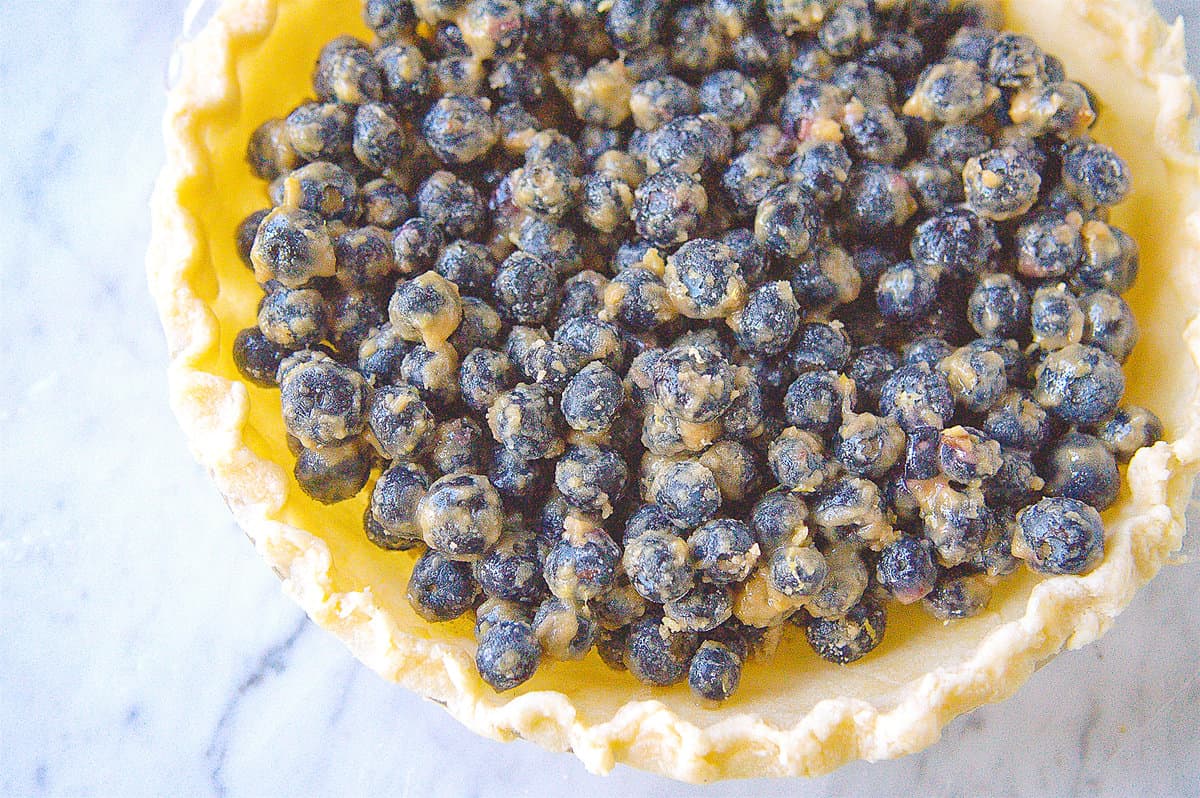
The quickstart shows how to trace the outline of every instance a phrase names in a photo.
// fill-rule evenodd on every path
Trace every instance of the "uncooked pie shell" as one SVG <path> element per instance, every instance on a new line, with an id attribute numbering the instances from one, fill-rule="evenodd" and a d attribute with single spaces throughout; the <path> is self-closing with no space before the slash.
<path id="1" fill-rule="evenodd" d="M 1010 695 L 1042 664 L 1063 649 L 1091 643 L 1180 547 L 1193 476 L 1200 467 L 1200 176 L 1194 118 L 1196 90 L 1185 69 L 1182 26 L 1167 27 L 1147 0 L 1011 0 L 1002 4 L 1007 27 L 1030 34 L 1103 98 L 1097 137 L 1115 147 L 1133 167 L 1134 193 L 1112 216 L 1138 239 L 1142 253 L 1142 276 L 1128 296 L 1141 324 L 1142 338 L 1127 366 L 1127 400 L 1153 408 L 1165 422 L 1166 440 L 1134 456 L 1120 501 L 1104 515 L 1109 538 L 1103 563 L 1088 576 L 1043 578 L 1023 570 L 1002 584 L 984 615 L 944 625 L 914 607 L 891 606 L 886 640 L 870 657 L 846 667 L 818 659 L 792 630 L 774 657 L 749 662 L 737 695 L 718 707 L 702 705 L 685 687 L 650 688 L 604 666 L 594 653 L 581 663 L 546 663 L 531 681 L 498 695 L 476 675 L 470 620 L 431 625 L 414 614 L 403 595 L 414 554 L 380 551 L 362 535 L 361 520 L 367 493 L 331 508 L 315 503 L 296 488 L 280 419 L 278 392 L 246 384 L 231 361 L 232 337 L 253 322 L 259 289 L 235 253 L 234 230 L 244 215 L 269 204 L 264 186 L 244 164 L 245 142 L 260 121 L 284 114 L 308 95 L 311 67 L 322 44 L 343 32 L 370 38 L 360 18 L 361 0 L 225 0 L 195 38 L 181 44 L 165 122 L 166 161 L 152 198 L 153 229 L 147 272 L 168 339 L 170 399 L 196 458 L 209 470 L 239 523 L 296 601 L 374 671 L 446 706 L 469 729 L 498 739 L 524 737 L 553 750 L 571 750 L 593 771 L 606 772 L 619 762 L 691 782 L 754 776 L 823 774 L 853 760 L 892 758 L 927 747 L 954 716 Z"/>

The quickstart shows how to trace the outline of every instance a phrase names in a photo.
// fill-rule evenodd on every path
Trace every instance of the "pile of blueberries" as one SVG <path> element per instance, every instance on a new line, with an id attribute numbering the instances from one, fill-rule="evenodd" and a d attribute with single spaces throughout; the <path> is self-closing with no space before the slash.
<path id="1" fill-rule="evenodd" d="M 1087 133 L 1097 117 L 1094 96 L 1027 37 L 998 31 L 986 10 L 935 0 L 368 0 L 364 12 L 375 42 L 339 37 L 322 49 L 313 74 L 314 98 L 254 131 L 247 160 L 268 186 L 272 206 L 249 216 L 237 231 L 239 251 L 264 291 L 256 321 L 232 342 L 235 364 L 251 383 L 278 387 L 299 486 L 320 503 L 349 500 L 374 480 L 362 526 L 377 547 L 419 552 L 407 589 L 412 609 L 432 622 L 474 613 L 479 674 L 498 691 L 531 679 L 543 659 L 578 660 L 594 648 L 606 663 L 654 686 L 686 681 L 699 697 L 723 701 L 736 691 L 747 657 L 773 651 L 786 628 L 797 627 L 820 658 L 848 664 L 881 643 L 888 602 L 919 603 L 938 620 L 962 619 L 984 610 L 994 585 L 1022 562 L 1039 573 L 1084 574 L 1104 557 L 1101 515 L 1120 492 L 1119 465 L 1163 434 L 1151 411 L 1122 403 L 1124 362 L 1139 336 L 1124 294 L 1138 273 L 1138 246 L 1108 215 L 1131 189 L 1128 165 Z"/>

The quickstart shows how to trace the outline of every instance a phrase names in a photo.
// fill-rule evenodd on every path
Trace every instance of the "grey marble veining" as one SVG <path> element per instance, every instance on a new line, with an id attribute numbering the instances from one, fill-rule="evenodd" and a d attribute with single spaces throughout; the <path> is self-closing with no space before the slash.
<path id="1" fill-rule="evenodd" d="M 1200 795 L 1200 612 L 1194 599 L 1200 565 L 1170 567 L 1138 596 L 1101 643 L 1061 656 L 1034 676 L 1015 698 L 953 721 L 935 748 L 897 762 L 852 765 L 826 778 L 689 787 L 620 767 L 607 780 L 589 775 L 575 759 L 520 742 L 503 745 L 471 735 L 441 710 L 375 677 L 285 599 L 188 453 L 166 403 L 162 336 L 144 285 L 142 258 L 148 233 L 146 201 L 162 156 L 159 131 L 165 64 L 182 15 L 183 0 L 1 0 L 0 10 L 0 425 L 0 795 L 197 796 L 314 795 L 465 796 L 796 795 Z M 1200 17 L 1197 0 L 1176 0 L 1163 10 Z"/>

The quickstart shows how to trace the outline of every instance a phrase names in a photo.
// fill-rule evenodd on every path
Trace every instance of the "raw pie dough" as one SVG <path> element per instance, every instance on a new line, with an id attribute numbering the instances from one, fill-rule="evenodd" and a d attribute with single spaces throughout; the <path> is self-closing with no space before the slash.
<path id="1" fill-rule="evenodd" d="M 691 782 L 753 776 L 822 774 L 854 759 L 879 760 L 917 751 L 936 741 L 945 722 L 964 712 L 1012 694 L 1043 661 L 1097 639 L 1134 595 L 1180 547 L 1193 476 L 1200 467 L 1200 168 L 1193 111 L 1198 97 L 1185 69 L 1182 27 L 1168 27 L 1145 0 L 1006 0 L 1006 27 L 1028 33 L 1065 62 L 1070 76 L 1096 89 L 1104 107 L 1096 135 L 1126 157 L 1134 173 L 1134 194 L 1112 217 L 1139 240 L 1142 275 L 1128 296 L 1141 324 L 1142 338 L 1127 365 L 1128 401 L 1147 405 L 1164 420 L 1167 439 L 1133 458 L 1122 497 L 1104 516 L 1109 535 L 1104 563 L 1086 577 L 1038 578 L 1024 568 L 1000 586 L 985 614 L 944 626 L 915 607 L 889 606 L 888 636 L 872 656 L 844 668 L 822 661 L 791 633 L 774 657 L 749 662 L 738 694 L 717 709 L 701 706 L 684 685 L 655 690 L 605 666 L 593 652 L 583 663 L 545 663 L 532 681 L 498 696 L 475 673 L 470 619 L 433 626 L 414 614 L 403 595 L 414 554 L 379 551 L 361 533 L 361 519 L 369 491 L 334 507 L 319 506 L 295 487 L 281 423 L 278 392 L 242 382 L 231 358 L 236 331 L 253 324 L 259 289 L 235 253 L 234 228 L 244 216 L 268 203 L 264 186 L 248 169 L 243 156 L 251 130 L 268 117 L 283 115 L 308 95 L 311 67 L 322 44 L 342 32 L 369 39 L 358 0 L 225 0 L 195 39 L 183 44 L 165 122 L 167 162 L 152 198 L 153 229 L 147 272 L 170 346 L 170 399 L 196 457 L 208 468 L 242 528 L 282 580 L 285 591 L 373 670 L 435 701 L 477 733 L 501 739 L 524 737 L 553 750 L 572 750 L 592 771 L 605 772 L 620 762 Z"/>

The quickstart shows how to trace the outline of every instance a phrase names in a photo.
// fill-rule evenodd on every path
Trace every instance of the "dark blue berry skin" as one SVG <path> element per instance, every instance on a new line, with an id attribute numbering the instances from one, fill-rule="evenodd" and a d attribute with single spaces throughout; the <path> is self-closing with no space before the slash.
<path id="1" fill-rule="evenodd" d="M 305 165 L 289 174 L 288 179 L 297 190 L 299 208 L 319 215 L 329 220 L 337 220 L 352 223 L 359 213 L 358 188 L 355 179 L 349 172 L 333 163 L 319 161 Z"/>
<path id="2" fill-rule="evenodd" d="M 697 575 L 702 579 L 717 585 L 734 584 L 743 580 L 748 576 L 759 555 L 756 542 L 748 526 L 743 522 L 733 519 L 720 518 L 709 521 L 693 531 L 688 540 Z"/>
<path id="3" fill-rule="evenodd" d="M 547 594 L 547 589 L 541 573 L 541 566 L 535 542 L 531 540 L 516 539 L 509 541 L 502 541 L 473 566 L 473 573 L 484 594 L 490 598 L 532 604 L 541 601 Z"/>
<path id="4" fill-rule="evenodd" d="M 1128 290 L 1134 283 L 1140 268 L 1139 251 L 1136 241 L 1127 233 L 1119 228 L 1094 222 L 1084 227 L 1084 255 L 1075 274 L 1074 281 L 1086 289 L 1103 289 L 1119 294 Z"/>
<path id="5" fill-rule="evenodd" d="M 879 410 L 884 415 L 894 418 L 907 433 L 920 428 L 932 427 L 939 429 L 949 422 L 954 413 L 954 398 L 948 382 L 942 373 L 923 362 L 901 365 L 890 373 L 880 389 Z"/>
<path id="6" fill-rule="evenodd" d="M 787 353 L 788 362 L 797 373 L 812 371 L 840 371 L 849 359 L 852 349 L 850 340 L 840 322 L 828 322 L 814 321 L 799 324 L 792 339 L 792 344 Z"/>
<path id="7" fill-rule="evenodd" d="M 436 271 L 448 280 L 455 283 L 463 294 L 483 297 L 487 297 L 496 273 L 496 266 L 486 248 L 478 243 L 457 239 L 444 248 L 437 259 L 435 267 Z"/>
<path id="8" fill-rule="evenodd" d="M 368 425 L 375 442 L 383 455 L 392 460 L 417 460 L 433 441 L 436 422 L 433 414 L 413 387 L 401 384 L 382 386 L 373 393 L 368 412 Z"/>
<path id="9" fill-rule="evenodd" d="M 1046 479 L 1045 492 L 1052 496 L 1061 496 L 1080 500 L 1102 511 L 1112 505 L 1118 495 L 1121 479 L 1115 458 L 1097 437 L 1073 431 L 1057 441 L 1046 455 L 1042 471 Z"/>
<path id="10" fill-rule="evenodd" d="M 540 385 L 519 384 L 515 388 L 495 398 L 488 412 L 488 421 L 494 438 L 509 449 L 518 457 L 529 460 L 551 456 L 561 451 L 562 442 L 558 437 L 558 414 L 552 394 Z M 517 412 L 510 412 L 509 408 L 515 408 Z"/>
<path id="11" fill-rule="evenodd" d="M 406 220 L 393 234 L 393 253 L 398 270 L 403 274 L 418 274 L 432 268 L 439 253 L 444 245 L 445 238 L 440 228 L 434 221 L 419 216 Z"/>
<path id="12" fill-rule="evenodd" d="M 1121 296 L 1106 290 L 1097 290 L 1082 296 L 1080 303 L 1084 318 L 1083 342 L 1103 349 L 1120 362 L 1126 361 L 1140 337 L 1140 330 L 1137 320 L 1127 302 Z"/>
<path id="13" fill-rule="evenodd" d="M 1030 329 L 1034 342 L 1046 350 L 1058 349 L 1070 343 L 1078 343 L 1082 335 L 1084 320 L 1083 312 L 1075 295 L 1066 288 L 1064 283 L 1044 285 L 1035 292 L 1030 309 Z"/>
<path id="14" fill-rule="evenodd" d="M 939 269 L 963 275 L 971 275 L 982 271 L 999 251 L 1000 246 L 993 223 L 965 208 L 953 207 L 944 209 L 920 224 L 914 232 L 910 248 L 913 259 L 917 262 Z"/>
<path id="15" fill-rule="evenodd" d="M 622 455 L 606 447 L 587 445 L 570 446 L 556 463 L 555 476 L 556 487 L 569 503 L 588 513 L 600 513 L 606 516 L 613 511 L 612 505 L 622 496 L 628 476 L 628 467 Z"/>
<path id="16" fill-rule="evenodd" d="M 663 170 L 647 178 L 636 190 L 632 217 L 639 235 L 658 246 L 669 246 L 686 241 L 697 228 L 708 204 L 707 195 L 702 185 L 694 180 L 689 174 L 672 168 Z"/>
<path id="17" fill-rule="evenodd" d="M 313 360 L 288 367 L 288 360 L 284 361 L 280 368 L 281 402 L 285 428 L 307 446 L 314 447 L 332 444 L 361 432 L 365 425 L 368 400 L 368 386 L 358 373 L 327 358 Z"/>
<path id="18" fill-rule="evenodd" d="M 904 465 L 904 478 L 917 480 L 930 479 L 936 476 L 940 472 L 939 451 L 941 437 L 939 429 L 934 427 L 918 427 L 908 431 Z"/>
<path id="19" fill-rule="evenodd" d="M 879 478 L 894 465 L 901 456 L 904 444 L 904 434 L 893 419 L 865 413 L 849 417 L 838 430 L 830 444 L 832 456 L 848 473 L 873 478 Z"/>
<path id="20" fill-rule="evenodd" d="M 685 460 L 665 466 L 655 479 L 653 485 L 653 499 L 676 526 L 683 528 L 693 528 L 713 517 L 721 506 L 721 494 L 711 471 L 695 460 Z"/>
<path id="21" fill-rule="evenodd" d="M 235 236 L 235 242 L 239 257 L 245 266 L 253 272 L 254 267 L 251 258 L 251 253 L 259 226 L 264 218 L 271 212 L 270 208 L 255 211 L 243 219 L 238 225 Z"/>
<path id="22" fill-rule="evenodd" d="M 929 544 L 924 539 L 905 535 L 884 547 L 880 554 L 875 571 L 876 579 L 892 598 L 904 604 L 911 604 L 924 598 L 934 587 L 938 570 L 934 562 Z"/>
<path id="23" fill-rule="evenodd" d="M 831 435 L 840 426 L 842 417 L 842 387 L 837 373 L 832 371 L 813 371 L 800 374 L 788 389 L 783 402 L 788 424 L 824 436 Z"/>
<path id="24" fill-rule="evenodd" d="M 968 570 L 953 569 L 942 573 L 933 589 L 924 599 L 924 608 L 936 618 L 944 621 L 968 618 L 977 615 L 985 609 L 990 600 L 992 591 L 986 577 Z"/>
<path id="25" fill-rule="evenodd" d="M 1031 38 L 1013 33 L 999 33 L 994 39 L 988 51 L 987 66 L 988 76 L 991 82 L 1003 88 L 1011 89 L 1028 88 L 1042 84 L 1046 81 L 1045 55 Z"/>
<path id="26" fill-rule="evenodd" d="M 658 505 L 651 503 L 642 505 L 630 515 L 625 524 L 623 538 L 626 544 L 639 536 L 651 532 L 676 535 L 679 530 L 673 524 L 669 518 Z"/>
<path id="27" fill-rule="evenodd" d="M 892 164 L 905 154 L 908 146 L 908 140 L 903 125 L 888 105 L 868 105 L 864 108 L 851 104 L 847 108 L 843 123 L 848 148 L 858 158 L 875 162 Z"/>
<path id="28" fill-rule="evenodd" d="M 463 357 L 459 370 L 460 391 L 464 402 L 476 412 L 486 412 L 496 398 L 515 386 L 518 378 L 516 370 L 508 356 L 495 350 L 478 348 Z"/>
<path id="29" fill-rule="evenodd" d="M 1078 229 L 1078 223 L 1072 223 L 1059 214 L 1047 213 L 1023 222 L 1018 228 L 1016 235 L 1017 262 L 1018 270 L 1022 275 L 1037 279 L 1064 277 L 1073 274 L 1079 265 L 1083 254 L 1083 242 Z"/>
<path id="30" fill-rule="evenodd" d="M 719 351 L 713 348 L 696 346 L 674 346 L 663 354 L 655 363 L 652 374 L 656 398 L 663 407 L 682 420 L 693 423 L 705 423 L 716 419 L 728 408 L 733 398 L 733 370 Z M 694 386 L 702 379 L 705 390 L 698 392 Z"/>
<path id="31" fill-rule="evenodd" d="M 1009 508 L 1014 511 L 1030 504 L 1036 501 L 1044 484 L 1029 454 L 1019 449 L 1002 448 L 1000 456 L 1001 460 L 999 470 L 983 482 L 983 491 L 989 506 L 996 508 Z"/>
<path id="32" fill-rule="evenodd" d="M 824 20 L 817 33 L 817 39 L 822 48 L 831 55 L 838 58 L 850 58 L 858 52 L 861 47 L 875 39 L 875 11 L 867 2 L 852 1 L 839 3 Z"/>
<path id="33" fill-rule="evenodd" d="M 288 351 L 269 340 L 256 326 L 240 330 L 235 338 L 233 346 L 233 358 L 240 374 L 252 383 L 261 387 L 272 387 L 277 385 L 276 374 Z"/>
<path id="34" fill-rule="evenodd" d="M 541 385 L 554 394 L 561 394 L 568 382 L 581 366 L 581 360 L 575 350 L 561 341 L 551 340 L 537 343 L 529 349 L 521 363 L 522 371 L 527 381 Z"/>
<path id="35" fill-rule="evenodd" d="M 765 493 L 755 504 L 750 515 L 751 529 L 762 553 L 766 554 L 789 543 L 795 535 L 803 529 L 808 515 L 808 509 L 803 499 L 795 493 L 784 488 L 777 488 Z"/>
<path id="36" fill-rule="evenodd" d="M 840 205 L 850 232 L 864 240 L 892 240 L 917 209 L 917 204 L 911 193 L 911 187 L 901 171 L 889 165 L 870 162 L 860 162 L 852 168 Z"/>
<path id="37" fill-rule="evenodd" d="M 735 70 L 720 70 L 709 74 L 701 81 L 698 92 L 698 96 L 702 111 L 721 120 L 736 130 L 741 130 L 747 127 L 758 114 L 761 104 L 758 92 L 753 83 L 746 76 Z"/>
<path id="38" fill-rule="evenodd" d="M 698 110 L 698 99 L 696 91 L 692 86 L 674 75 L 665 75 L 644 80 L 633 86 L 631 104 L 636 125 L 646 130 L 653 130 L 677 118 L 693 114 Z"/>
<path id="39" fill-rule="evenodd" d="M 558 660 L 569 661 L 582 659 L 593 646 L 601 629 L 593 618 L 589 616 L 584 608 L 552 596 L 540 603 L 532 623 L 534 632 L 542 647 L 544 654 Z"/>
<path id="40" fill-rule="evenodd" d="M 964 169 L 963 175 L 967 204 L 975 213 L 996 221 L 1005 221 L 1024 214 L 1036 201 L 1041 180 L 1035 164 L 1025 151 L 1013 146 L 1007 146 L 999 149 L 994 149 L 972 159 Z"/>
<path id="41" fill-rule="evenodd" d="M 738 264 L 742 276 L 748 285 L 755 285 L 761 282 L 767 268 L 767 254 L 765 250 L 755 237 L 753 231 L 746 228 L 736 228 L 726 233 L 719 240 L 733 251 L 733 259 Z"/>
<path id="42" fill-rule="evenodd" d="M 360 492 L 368 479 L 373 461 L 372 453 L 366 443 L 359 438 L 352 438 L 343 443 L 318 449 L 303 449 L 297 457 L 293 473 L 301 489 L 310 497 L 325 504 L 332 504 L 351 498 Z"/>
<path id="43" fill-rule="evenodd" d="M 956 426 L 941 432 L 938 454 L 940 471 L 953 482 L 966 485 L 991 476 L 997 472 L 1001 466 L 1000 445 L 987 437 L 985 433 L 973 427 Z"/>
<path id="44" fill-rule="evenodd" d="M 749 216 L 754 214 L 758 205 L 772 189 L 784 182 L 785 178 L 784 170 L 758 151 L 748 151 L 736 156 L 721 176 L 721 186 L 726 194 L 733 202 L 741 216 Z"/>
<path id="45" fill-rule="evenodd" d="M 630 672 L 641 682 L 656 686 L 667 686 L 677 683 L 686 677 L 691 658 L 698 648 L 699 640 L 697 633 L 684 631 L 673 631 L 665 625 L 662 617 L 655 613 L 648 613 L 630 625 L 626 642 L 625 663 Z"/>
<path id="46" fill-rule="evenodd" d="M 422 134 L 432 150 L 442 161 L 452 166 L 460 166 L 478 159 L 485 155 L 497 141 L 497 132 L 494 120 L 479 99 L 462 95 L 447 95 L 433 105 L 422 121 Z"/>
<path id="47" fill-rule="evenodd" d="M 919 38 L 907 32 L 886 31 L 880 34 L 873 44 L 864 52 L 861 58 L 862 63 L 882 69 L 890 74 L 899 82 L 916 77 L 926 62 L 926 47 Z"/>
<path id="48" fill-rule="evenodd" d="M 526 497 L 544 494 L 551 482 L 551 472 L 549 460 L 524 460 L 518 457 L 508 447 L 498 446 L 495 450 L 488 472 L 488 477 L 497 491 L 505 500 L 518 506 Z"/>
<path id="49" fill-rule="evenodd" d="M 890 375 L 899 365 L 899 358 L 887 347 L 875 343 L 859 348 L 846 366 L 845 374 L 854 380 L 859 401 L 866 409 L 877 405 L 884 384 Z"/>
<path id="50" fill-rule="evenodd" d="M 664 613 L 675 625 L 684 630 L 703 633 L 711 631 L 729 619 L 732 614 L 733 594 L 731 588 L 701 581 L 684 596 L 664 604 Z"/>
<path id="51" fill-rule="evenodd" d="M 557 306 L 558 292 L 557 277 L 553 268 L 540 259 L 526 253 L 518 251 L 508 256 L 497 273 L 493 284 L 494 296 L 501 316 L 507 321 L 518 324 L 543 324 L 551 318 Z"/>
<path id="52" fill-rule="evenodd" d="M 624 390 L 620 377 L 608 367 L 597 361 L 588 365 L 572 378 L 563 391 L 560 407 L 567 424 L 574 429 L 598 435 L 608 430 L 625 400 Z"/>
<path id="53" fill-rule="evenodd" d="M 764 284 L 751 292 L 744 307 L 729 319 L 735 325 L 735 342 L 745 351 L 767 355 L 777 354 L 786 349 L 799 324 L 799 306 L 788 283 L 783 281 Z"/>
<path id="54" fill-rule="evenodd" d="M 723 701 L 729 698 L 737 689 L 740 682 L 742 666 L 742 658 L 724 643 L 710 640 L 702 643 L 692 658 L 688 668 L 688 684 L 693 693 L 701 698 L 713 701 Z"/>
<path id="55" fill-rule="evenodd" d="M 1013 544 L 1014 554 L 1027 560 L 1031 568 L 1037 571 L 1054 574 L 1082 574 L 1091 570 L 1103 557 L 1105 544 L 1103 522 L 1096 509 L 1078 500 L 1065 497 L 1047 497 L 1017 513 L 1018 532 Z"/>
<path id="56" fill-rule="evenodd" d="M 478 584 L 474 581 L 469 563 L 449 559 L 432 550 L 426 550 L 415 564 L 408 585 L 407 594 L 410 605 L 425 620 L 433 622 L 447 621 L 459 617 L 472 607 L 479 592 Z"/>
<path id="57" fill-rule="evenodd" d="M 286 118 L 287 136 L 297 154 L 307 161 L 337 161 L 350 156 L 353 133 L 353 107 L 337 103 L 307 103 L 294 109 Z"/>
<path id="58" fill-rule="evenodd" d="M 837 203 L 842 197 L 845 185 L 849 178 L 852 165 L 851 158 L 842 145 L 836 142 L 826 142 L 822 141 L 806 147 L 792 159 L 787 168 L 787 178 L 807 190 L 820 205 L 825 206 Z"/>
<path id="59" fill-rule="evenodd" d="M 597 527 L 585 535 L 567 535 L 557 542 L 544 557 L 543 576 L 551 592 L 565 602 L 581 603 L 592 599 L 609 589 L 615 582 L 621 557 L 621 548 L 601 529 Z"/>
<path id="60" fill-rule="evenodd" d="M 267 338 L 283 349 L 294 350 L 313 346 L 326 338 L 329 332 L 327 305 L 321 293 L 314 289 L 297 289 L 279 288 L 263 296 L 258 311 L 258 327 Z"/>
<path id="61" fill-rule="evenodd" d="M 789 597 L 813 596 L 818 592 L 829 573 L 829 567 L 825 558 L 815 546 L 790 544 L 779 547 L 771 553 L 767 565 L 767 580 L 770 587 Z"/>
<path id="62" fill-rule="evenodd" d="M 876 302 L 880 315 L 889 320 L 900 322 L 916 320 L 926 315 L 938 299 L 938 272 L 934 269 L 908 260 L 888 268 L 880 277 L 875 290 Z"/>
<path id="63" fill-rule="evenodd" d="M 485 216 L 484 202 L 476 188 L 471 184 L 447 171 L 439 171 L 434 173 L 421 184 L 416 195 L 419 215 L 439 227 L 445 236 L 452 238 L 470 237 L 482 226 Z M 398 266 L 401 259 L 398 249 L 396 253 Z"/>
<path id="64" fill-rule="evenodd" d="M 933 368 L 944 358 L 954 351 L 954 347 L 941 337 L 935 335 L 916 338 L 905 345 L 902 351 L 902 365 L 912 365 L 920 363 L 924 363 Z"/>
<path id="65" fill-rule="evenodd" d="M 928 156 L 938 162 L 948 164 L 956 173 L 960 173 L 968 160 L 989 150 L 992 145 L 991 139 L 983 129 L 973 124 L 955 124 L 941 127 L 930 139 L 926 148 Z"/>
<path id="66" fill-rule="evenodd" d="M 529 624 L 521 621 L 501 620 L 486 630 L 480 637 L 475 657 L 476 665 L 480 675 L 495 691 L 500 692 L 517 687 L 532 677 L 540 664 L 542 652 Z"/>
<path id="67" fill-rule="evenodd" d="M 1008 386 L 1003 357 L 989 350 L 980 350 L 964 345 L 940 361 L 938 368 L 945 375 L 958 402 L 968 409 L 977 412 L 986 412 L 997 402 Z"/>
<path id="68" fill-rule="evenodd" d="M 663 0 L 614 0 L 605 19 L 605 29 L 614 47 L 623 51 L 640 51 L 653 44 L 661 34 L 671 5 Z"/>
<path id="69" fill-rule="evenodd" d="M 516 243 L 519 249 L 542 260 L 554 268 L 560 276 L 577 273 L 583 256 L 578 235 L 572 228 L 530 216 L 521 222 Z"/>
<path id="70" fill-rule="evenodd" d="M 383 472 L 373 488 L 369 509 L 380 530 L 378 535 L 372 538 L 372 542 L 384 549 L 408 549 L 421 542 L 421 535 L 416 523 L 417 505 L 430 486 L 430 477 L 422 466 L 411 463 L 397 463 Z"/>
<path id="71" fill-rule="evenodd" d="M 728 125 L 712 115 L 677 117 L 651 133 L 647 141 L 646 154 L 647 164 L 651 172 L 658 170 L 672 170 L 684 174 L 695 174 L 708 173 L 726 163 L 732 150 L 732 133 Z"/>
<path id="72" fill-rule="evenodd" d="M 833 84 L 844 91 L 849 97 L 856 98 L 866 106 L 887 106 L 892 104 L 895 99 L 896 89 L 894 80 L 883 70 L 859 61 L 848 61 L 838 65 L 830 79 Z"/>
<path id="73" fill-rule="evenodd" d="M 870 599 L 864 599 L 850 609 L 843 618 L 813 618 L 807 622 L 805 631 L 808 643 L 821 658 L 837 664 L 848 664 L 864 657 L 879 645 L 886 631 L 886 612 L 883 605 Z"/>
<path id="74" fill-rule="evenodd" d="M 754 226 L 755 236 L 769 253 L 779 258 L 798 258 L 807 251 L 819 232 L 822 221 L 820 210 L 807 190 L 798 185 L 786 183 L 771 190 L 759 204 Z"/>
<path id="75" fill-rule="evenodd" d="M 429 94 L 432 76 L 425 58 L 417 46 L 400 40 L 378 50 L 375 56 L 376 61 L 380 68 L 387 100 L 402 109 L 408 110 L 419 103 Z"/>
<path id="76" fill-rule="evenodd" d="M 1163 438 L 1164 430 L 1162 422 L 1151 410 L 1135 405 L 1128 405 L 1118 409 L 1113 415 L 1095 428 L 1094 433 L 1113 454 L 1119 462 L 1127 463 L 1139 449 L 1152 445 Z"/>
<path id="77" fill-rule="evenodd" d="M 662 281 L 656 274 L 643 267 L 624 268 L 612 278 L 605 296 L 605 304 L 613 319 L 633 332 L 649 332 L 666 322 L 673 320 L 678 314 Z"/>
<path id="78" fill-rule="evenodd" d="M 1062 174 L 1063 184 L 1069 192 L 1088 208 L 1114 205 L 1122 201 L 1131 191 L 1131 172 L 1122 158 L 1109 146 L 1083 139 L 1068 143 L 1063 149 L 1062 160 Z"/>
<path id="79" fill-rule="evenodd" d="M 780 102 L 780 124 L 786 134 L 794 136 L 801 133 L 815 121 L 832 118 L 842 110 L 849 99 L 849 93 L 839 87 L 823 81 L 805 77 L 799 77 L 790 81 L 786 92 Z"/>
<path id="80" fill-rule="evenodd" d="M 960 175 L 940 162 L 927 158 L 911 162 L 904 167 L 904 175 L 911 185 L 913 193 L 922 209 L 928 213 L 933 213 L 962 200 L 963 193 Z"/>
<path id="81" fill-rule="evenodd" d="M 1024 286 L 1011 275 L 1004 273 L 996 273 L 982 276 L 971 292 L 968 302 L 967 313 L 969 322 L 978 335 L 988 337 L 1014 338 L 1023 333 L 1029 322 L 1030 312 L 1030 296 Z"/>
<path id="82" fill-rule="evenodd" d="M 1124 393 L 1125 381 L 1120 364 L 1105 351 L 1088 345 L 1072 344 L 1048 355 L 1037 370 L 1034 399 L 1067 424 L 1082 425 L 1096 423 L 1112 414 Z"/>
<path id="83" fill-rule="evenodd" d="M 560 324 L 574 318 L 594 318 L 603 305 L 603 297 L 604 289 L 608 282 L 607 278 L 595 271 L 586 270 L 576 274 L 564 281 L 560 290 L 560 302 L 556 320 Z"/>
<path id="84" fill-rule="evenodd" d="M 695 582 L 695 573 L 687 543 L 675 533 L 679 530 L 666 521 L 670 529 L 660 528 L 664 517 L 659 510 L 657 514 L 662 518 L 647 517 L 646 508 L 658 509 L 656 505 L 646 505 L 638 522 L 639 527 L 649 526 L 646 522 L 652 522 L 653 526 L 639 531 L 632 537 L 626 531 L 626 542 L 622 561 L 631 583 L 638 594 L 649 601 L 662 604 L 680 598 L 691 590 Z"/>

